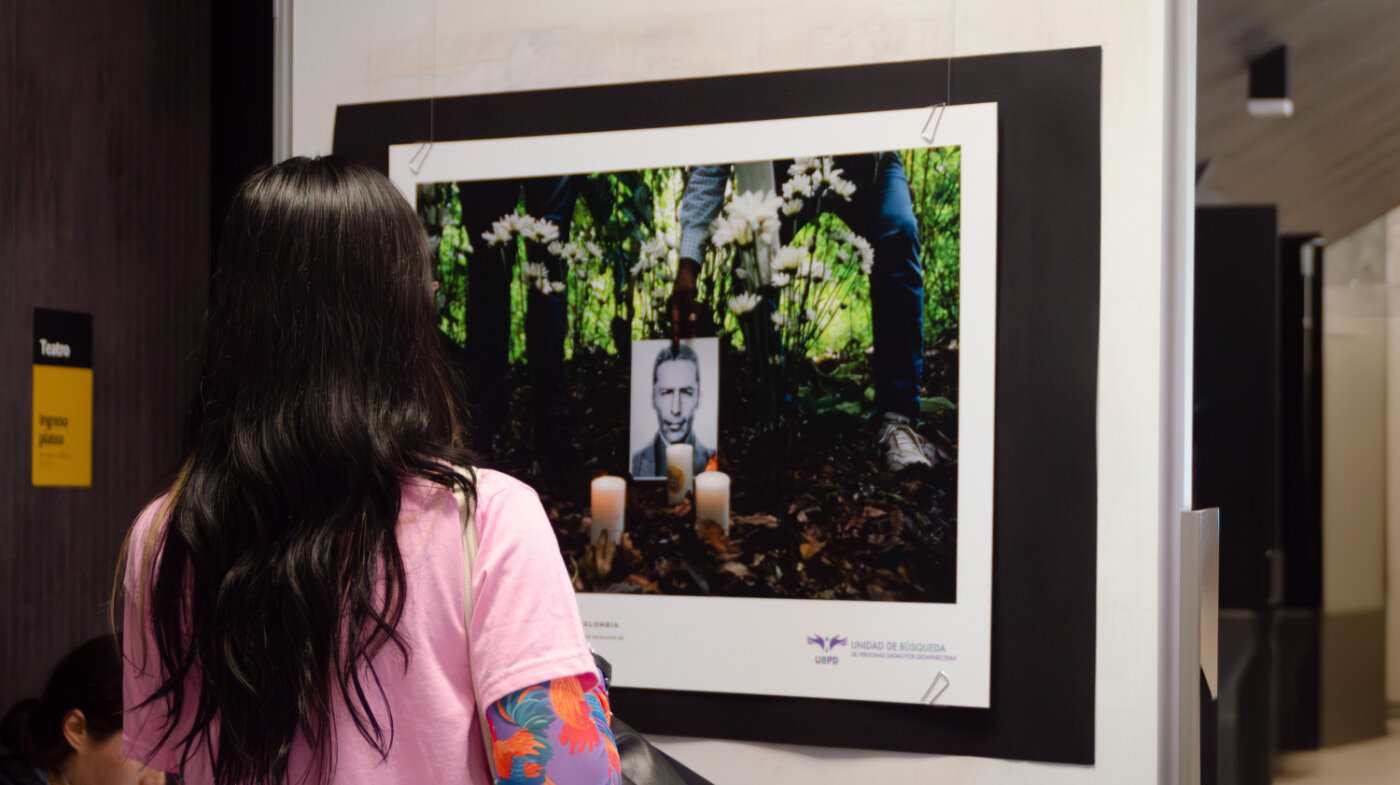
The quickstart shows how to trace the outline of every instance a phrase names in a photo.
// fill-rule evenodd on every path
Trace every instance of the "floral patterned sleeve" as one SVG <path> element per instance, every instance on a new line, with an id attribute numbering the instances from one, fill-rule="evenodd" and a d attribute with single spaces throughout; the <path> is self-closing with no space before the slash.
<path id="1" fill-rule="evenodd" d="M 578 677 L 569 677 L 531 686 L 511 694 L 487 707 L 486 715 L 493 741 L 493 775 L 498 785 L 617 785 L 621 780 L 620 762 L 610 726 L 610 709 L 605 685 L 601 677 L 593 689 L 585 692 Z"/>

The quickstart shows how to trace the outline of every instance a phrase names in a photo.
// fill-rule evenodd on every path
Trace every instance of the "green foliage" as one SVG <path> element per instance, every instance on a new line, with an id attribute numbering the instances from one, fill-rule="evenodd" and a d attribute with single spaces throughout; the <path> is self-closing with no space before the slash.
<path id="1" fill-rule="evenodd" d="M 961 147 L 942 147 L 905 151 L 904 160 L 922 243 L 921 259 L 924 271 L 925 293 L 925 343 L 932 343 L 958 324 L 959 310 L 961 171 Z"/>
<path id="2" fill-rule="evenodd" d="M 473 251 L 471 240 L 461 222 L 461 205 L 459 188 L 456 183 L 420 185 L 418 194 L 419 214 L 428 233 L 436 264 L 435 279 L 440 282 L 438 297 L 441 320 L 440 327 L 447 335 L 460 344 L 465 341 L 465 310 L 468 282 L 467 269 L 468 257 Z"/>
<path id="3" fill-rule="evenodd" d="M 548 244 L 517 237 L 494 246 L 481 238 L 491 227 L 462 226 L 462 188 L 454 182 L 419 186 L 419 212 L 434 248 L 442 330 L 459 343 L 465 343 L 469 259 L 479 253 L 478 263 L 502 263 L 511 279 L 511 362 L 524 361 L 525 316 L 532 288 L 539 288 L 540 278 L 528 272 L 545 264 L 548 282 L 560 281 L 568 304 L 567 356 L 580 351 L 615 354 L 627 340 L 669 335 L 666 304 L 674 278 L 680 229 L 677 217 L 687 174 L 682 168 L 642 170 L 582 176 L 569 236 Z M 798 214 L 784 218 L 789 248 L 800 250 L 809 267 L 788 270 L 790 283 L 763 291 L 767 304 L 742 317 L 728 307 L 735 296 L 756 290 L 736 269 L 757 269 L 756 247 L 710 246 L 702 263 L 698 302 L 715 316 L 715 328 L 739 350 L 758 349 L 771 366 L 787 366 L 798 358 L 831 359 L 836 375 L 859 373 L 872 339 L 869 312 L 869 259 L 863 263 L 860 243 L 830 207 L 840 194 L 819 192 Z M 902 151 L 921 239 L 925 287 L 925 342 L 932 342 L 958 326 L 960 149 L 947 147 Z M 513 213 L 527 217 L 523 194 Z M 726 201 L 735 198 L 732 183 L 727 187 Z"/>

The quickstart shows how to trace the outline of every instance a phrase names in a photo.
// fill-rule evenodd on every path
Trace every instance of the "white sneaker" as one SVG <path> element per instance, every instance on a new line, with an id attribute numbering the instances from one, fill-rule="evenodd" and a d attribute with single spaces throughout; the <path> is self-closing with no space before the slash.
<path id="1" fill-rule="evenodd" d="M 914 428 L 912 420 L 905 416 L 888 412 L 883 415 L 877 438 L 883 454 L 886 467 L 891 471 L 898 471 L 912 465 L 934 466 L 930 455 L 932 451 L 923 438 Z"/>

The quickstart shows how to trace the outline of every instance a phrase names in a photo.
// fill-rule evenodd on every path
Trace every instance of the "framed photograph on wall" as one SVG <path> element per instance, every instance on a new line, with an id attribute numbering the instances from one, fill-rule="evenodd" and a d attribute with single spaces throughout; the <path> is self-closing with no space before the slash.
<path id="1" fill-rule="evenodd" d="M 1098 220 L 1098 50 L 958 59 L 920 62 L 344 106 L 337 113 L 335 149 L 383 169 L 417 208 L 434 246 L 444 333 L 457 344 L 478 405 L 478 437 L 492 462 L 535 486 L 556 528 L 591 643 L 614 663 L 615 708 L 646 732 L 1080 762 L 1092 761 Z M 729 482 L 723 522 L 667 497 L 666 483 L 632 468 L 649 428 L 654 472 L 662 447 L 686 443 Z M 700 435 L 681 397 L 667 427 L 654 403 L 665 366 L 665 398 L 694 383 L 698 398 L 716 405 L 713 437 Z M 594 527 L 590 482 L 607 474 L 626 484 L 625 526 Z M 714 345 L 716 372 L 660 352 L 693 335 Z"/>
<path id="2" fill-rule="evenodd" d="M 509 424 L 498 438 L 509 469 L 536 487 L 552 517 L 594 648 L 612 661 L 618 686 L 909 703 L 927 702 L 941 673 L 940 704 L 985 708 L 989 696 L 996 281 L 997 110 L 993 103 L 942 109 L 935 145 L 921 137 L 930 112 L 921 109 L 596 133 L 395 145 L 389 150 L 389 176 L 418 208 L 438 252 L 444 330 L 462 341 L 477 386 L 502 385 L 487 420 Z M 730 478 L 730 515 L 720 531 L 698 531 L 694 505 L 669 505 L 654 456 L 654 442 L 696 438 L 693 422 L 710 427 L 695 454 Z M 658 407 L 634 401 L 638 372 L 650 392 L 654 367 L 698 394 L 700 361 L 655 363 L 657 356 L 695 352 L 665 336 L 686 326 L 718 351 L 709 394 Z M 590 481 L 597 475 L 631 476 L 625 538 L 617 547 L 590 540 Z M 695 321 L 674 325 L 670 308 L 681 264 L 696 265 Z M 696 408 L 717 405 L 718 433 Z M 494 344 L 506 357 L 482 361 Z"/>

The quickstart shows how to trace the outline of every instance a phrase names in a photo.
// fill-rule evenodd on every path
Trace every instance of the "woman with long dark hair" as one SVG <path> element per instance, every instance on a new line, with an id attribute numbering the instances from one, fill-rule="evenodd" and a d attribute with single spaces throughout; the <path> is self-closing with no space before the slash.
<path id="1" fill-rule="evenodd" d="M 126 754 L 179 774 L 191 785 L 378 784 L 613 782 L 619 776 L 604 691 L 582 633 L 573 593 L 550 526 L 530 488 L 497 472 L 454 469 L 474 464 L 465 447 L 465 406 L 436 326 L 428 245 L 413 209 L 381 174 L 341 158 L 293 159 L 255 173 L 238 191 L 227 218 L 211 287 L 186 459 L 172 487 L 140 514 L 129 536 L 124 575 L 127 676 Z M 473 610 L 468 630 L 464 615 L 460 514 L 454 491 L 463 492 L 473 512 L 480 545 L 471 577 Z M 489 758 L 477 724 L 476 702 L 484 704 L 493 743 Z"/>
<path id="2" fill-rule="evenodd" d="M 114 637 L 105 634 L 76 647 L 56 665 L 39 698 L 26 699 L 9 708 L 0 724 L 0 742 L 15 754 L 0 758 L 0 785 L 159 785 L 165 782 L 165 774 L 149 769 L 140 762 L 126 759 L 120 753 L 123 718 L 121 657 Z"/>

